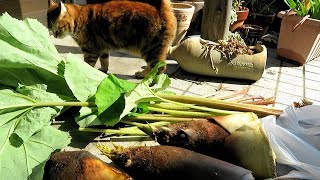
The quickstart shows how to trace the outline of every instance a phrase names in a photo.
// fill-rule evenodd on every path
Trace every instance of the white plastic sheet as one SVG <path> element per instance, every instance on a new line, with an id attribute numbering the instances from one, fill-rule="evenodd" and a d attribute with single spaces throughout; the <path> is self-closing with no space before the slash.
<path id="1" fill-rule="evenodd" d="M 296 108 L 292 106 L 288 107 L 282 115 L 278 119 L 274 116 L 269 116 L 262 119 L 261 118 L 262 124 L 269 139 L 272 147 L 276 155 L 278 163 L 290 166 L 296 169 L 283 176 L 277 178 L 287 178 L 310 179 L 320 179 L 320 106 L 315 105 L 311 105 L 300 108 Z"/>

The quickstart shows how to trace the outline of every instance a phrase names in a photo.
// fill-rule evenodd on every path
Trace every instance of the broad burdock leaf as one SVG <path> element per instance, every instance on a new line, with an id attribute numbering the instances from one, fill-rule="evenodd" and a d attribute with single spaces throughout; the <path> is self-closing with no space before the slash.
<path id="1" fill-rule="evenodd" d="M 38 21 L 29 19 L 22 21 L 13 18 L 5 12 L 0 18 L 0 99 L 0 171 L 1 179 L 27 179 L 32 173 L 41 178 L 43 173 L 43 165 L 53 151 L 62 148 L 67 145 L 70 141 L 66 133 L 57 130 L 49 126 L 53 118 L 59 115 L 63 107 L 52 106 L 49 102 L 63 102 L 75 99 L 64 78 L 64 62 L 51 41 L 48 30 Z"/>
<path id="2" fill-rule="evenodd" d="M 46 100 L 63 101 L 57 96 L 47 92 L 41 92 L 45 90 L 43 85 L 39 85 L 38 88 L 40 87 L 44 88 L 36 89 L 36 87 L 31 87 L 21 86 L 19 89 L 23 94 L 14 91 L 9 89 L 1 89 L 0 92 L 0 113 L 0 170 L 1 178 L 8 179 L 25 179 L 33 173 L 41 175 L 41 173 L 33 169 L 37 166 L 43 167 L 44 162 L 49 158 L 50 153 L 67 145 L 70 141 L 66 133 L 58 131 L 52 127 L 48 127 L 53 117 L 55 117 L 63 107 L 36 107 L 37 104 L 41 103 L 41 97 Z M 43 134 L 51 137 L 41 137 L 42 132 Z M 50 134 L 46 132 L 50 130 Z"/>
<path id="3" fill-rule="evenodd" d="M 68 96 L 73 96 L 63 76 L 64 62 L 51 41 L 48 30 L 39 22 L 33 19 L 27 19 L 22 21 L 12 18 L 9 14 L 5 13 L 0 17 L 0 45 L 1 49 L 0 54 L 0 83 L 6 85 L 16 87 L 20 84 L 27 85 L 42 84 L 46 84 L 48 91 Z"/>
<path id="4" fill-rule="evenodd" d="M 6 141 L 1 141 L 0 148 L 0 169 L 1 179 L 42 179 L 44 168 L 45 163 L 53 152 L 66 146 L 70 143 L 70 137 L 64 132 L 60 131 L 55 128 L 48 125 L 43 127 L 40 131 L 37 132 L 26 141 L 23 141 L 12 133 L 17 123 L 13 121 L 6 124 L 1 125 L 0 135 L 0 139 Z M 9 131 L 2 131 L 7 130 Z"/>
<path id="5" fill-rule="evenodd" d="M 151 83 L 153 83 L 154 80 L 158 72 L 158 69 L 163 66 L 166 65 L 164 62 L 160 62 L 155 65 L 155 66 L 152 71 L 148 74 L 148 76 L 141 81 L 134 89 L 129 92 L 125 94 L 125 106 L 119 118 L 120 120 L 131 112 L 131 110 L 135 108 L 139 103 L 143 102 L 158 101 L 159 99 L 149 87 Z M 163 87 L 161 86 L 165 87 L 167 85 L 159 85 L 158 83 L 158 86 Z M 167 81 L 163 81 L 161 82 L 165 82 Z"/>
<path id="6" fill-rule="evenodd" d="M 155 78 L 158 72 L 158 69 L 166 64 L 163 62 L 159 62 L 153 69 L 141 82 L 137 84 L 124 80 L 117 78 L 113 75 L 110 75 L 102 81 L 98 88 L 97 92 L 95 96 L 95 103 L 98 108 L 98 115 L 97 117 L 101 123 L 108 126 L 112 126 L 119 122 L 122 118 L 130 113 L 132 109 L 136 108 L 140 102 L 149 102 L 153 100 L 159 100 L 153 93 L 149 86 L 153 83 L 155 79 L 156 87 L 155 87 L 158 91 L 165 89 L 168 85 L 168 77 L 161 74 L 159 78 Z M 90 119 L 93 121 L 93 118 Z"/>
<path id="7" fill-rule="evenodd" d="M 92 126 L 98 125 L 102 125 L 103 124 L 99 118 L 98 115 L 98 111 L 97 107 L 82 107 L 79 112 L 76 116 L 76 121 L 78 125 L 82 128 Z"/>
<path id="8" fill-rule="evenodd" d="M 97 88 L 101 82 L 107 75 L 104 73 L 92 67 L 88 64 L 83 61 L 84 60 L 78 59 L 75 55 L 69 54 L 68 54 L 65 66 L 65 78 L 67 82 L 68 85 L 72 91 L 75 97 L 80 101 L 86 101 L 96 93 L 97 89 Z"/>
<path id="9" fill-rule="evenodd" d="M 128 81 L 120 79 L 115 76 L 111 74 L 108 77 L 103 80 L 99 86 L 95 96 L 95 102 L 98 108 L 98 119 L 99 117 L 101 123 L 103 124 L 112 126 L 119 122 L 119 118 L 125 106 L 124 94 L 130 91 L 135 88 L 136 84 Z"/>
<path id="10" fill-rule="evenodd" d="M 151 87 L 154 92 L 157 93 L 162 91 L 168 88 L 171 82 L 171 81 L 167 74 L 159 74 L 161 75 L 157 75 L 154 80 L 155 82 L 155 84 Z"/>

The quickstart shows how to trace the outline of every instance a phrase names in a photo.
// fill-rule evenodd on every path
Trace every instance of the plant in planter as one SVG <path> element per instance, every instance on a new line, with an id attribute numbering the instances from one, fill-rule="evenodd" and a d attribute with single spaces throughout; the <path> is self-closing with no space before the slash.
<path id="1" fill-rule="evenodd" d="M 245 1 L 239 0 L 233 0 L 232 5 L 231 16 L 231 20 L 230 31 L 234 31 L 238 28 L 242 26 L 244 22 L 247 18 L 249 13 L 249 9 L 247 7 L 243 6 L 243 2 Z"/>
<path id="2" fill-rule="evenodd" d="M 320 0 L 298 1 L 300 0 L 284 0 L 287 4 L 290 10 L 286 12 L 280 12 L 277 16 L 282 17 L 282 21 L 280 31 L 278 44 L 277 51 L 277 55 L 297 62 L 303 64 L 320 56 Z"/>
<path id="3" fill-rule="evenodd" d="M 276 0 L 248 0 L 244 5 L 250 9 L 250 12 L 248 17 L 245 23 L 253 25 L 261 26 L 262 27 L 262 31 L 260 33 L 260 37 L 261 37 L 266 34 L 267 31 L 269 27 L 273 22 L 275 18 L 276 14 L 275 14 L 278 9 L 278 8 L 275 3 L 276 3 Z"/>
<path id="4" fill-rule="evenodd" d="M 222 77 L 244 79 L 253 80 L 255 81 L 261 78 L 263 72 L 265 67 L 267 56 L 267 51 L 265 47 L 260 45 L 257 45 L 253 47 L 247 47 L 239 37 L 234 32 L 230 35 L 229 26 L 230 28 L 232 0 L 218 0 L 214 1 L 210 0 L 205 0 L 201 30 L 201 37 L 197 36 L 190 36 L 178 45 L 170 48 L 168 55 L 178 62 L 180 67 L 186 71 L 196 74 L 218 77 Z"/>

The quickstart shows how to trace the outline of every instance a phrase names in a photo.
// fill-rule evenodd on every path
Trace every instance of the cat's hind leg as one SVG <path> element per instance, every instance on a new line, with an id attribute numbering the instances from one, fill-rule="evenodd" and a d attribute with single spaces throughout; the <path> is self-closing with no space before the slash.
<path id="1" fill-rule="evenodd" d="M 100 71 L 105 72 L 105 73 L 108 72 L 109 62 L 109 53 L 105 53 L 101 55 L 100 58 L 100 62 L 101 66 Z"/>
<path id="2" fill-rule="evenodd" d="M 144 57 L 147 63 L 147 68 L 142 71 L 134 73 L 136 74 L 134 75 L 138 78 L 143 78 L 147 76 L 147 75 L 159 61 L 161 61 L 165 62 L 166 58 L 167 58 L 167 54 L 169 46 L 158 43 L 153 43 L 157 45 L 151 48 L 153 49 L 148 49 L 147 51 L 143 51 L 142 54 Z M 158 70 L 158 74 L 164 73 L 166 70 L 166 65 L 164 66 L 159 68 Z"/>
<path id="3" fill-rule="evenodd" d="M 90 66 L 94 67 L 99 57 L 99 55 L 95 53 L 92 53 L 84 51 L 84 61 L 90 65 Z"/>

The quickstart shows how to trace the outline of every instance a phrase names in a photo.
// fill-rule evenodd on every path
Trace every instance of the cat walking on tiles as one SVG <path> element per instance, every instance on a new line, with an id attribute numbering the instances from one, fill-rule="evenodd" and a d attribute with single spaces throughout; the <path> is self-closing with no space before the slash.
<path id="1" fill-rule="evenodd" d="M 141 0 L 137 1 L 125 0 L 111 0 L 105 3 L 82 5 L 58 3 L 49 0 L 49 6 L 47 14 L 48 24 L 49 29 L 52 30 L 54 37 L 58 38 L 62 38 L 70 34 L 81 48 L 84 54 L 84 61 L 94 67 L 98 59 L 100 59 L 102 71 L 107 72 L 109 64 L 109 54 L 111 50 L 124 49 L 139 55 L 146 60 L 147 64 L 146 69 L 135 74 L 137 78 L 143 78 L 149 73 L 154 65 L 159 61 L 165 61 L 168 50 L 175 36 L 176 30 L 176 20 L 173 13 L 170 0 Z M 163 67 L 159 71 L 160 74 L 165 71 L 167 67 Z"/>

